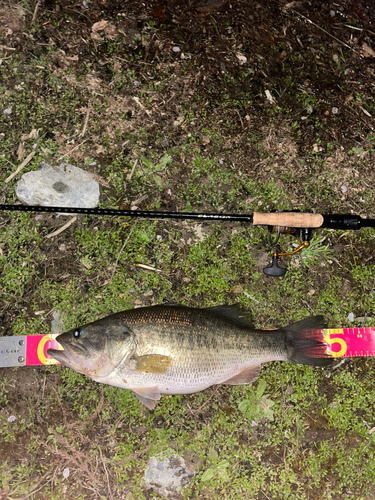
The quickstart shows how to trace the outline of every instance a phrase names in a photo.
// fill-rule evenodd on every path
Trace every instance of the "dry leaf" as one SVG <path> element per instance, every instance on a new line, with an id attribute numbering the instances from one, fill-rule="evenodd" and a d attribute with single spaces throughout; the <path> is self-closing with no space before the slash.
<path id="1" fill-rule="evenodd" d="M 182 124 L 184 120 L 185 119 L 183 115 L 180 115 L 173 123 L 174 126 L 178 126 Z"/>
<path id="2" fill-rule="evenodd" d="M 73 55 L 75 56 L 66 56 L 63 58 L 67 61 L 78 61 L 79 59 L 78 55 Z"/>
<path id="3" fill-rule="evenodd" d="M 108 24 L 108 21 L 104 20 L 98 22 L 93 24 L 92 28 L 92 32 L 95 33 L 99 31 L 104 30 Z"/>
<path id="4" fill-rule="evenodd" d="M 157 5 L 159 6 L 155 6 L 152 11 L 153 17 L 160 19 L 163 19 L 165 14 L 166 6 L 164 5 Z"/>
<path id="5" fill-rule="evenodd" d="M 115 73 L 119 70 L 121 69 L 121 64 L 120 62 L 116 60 L 114 63 L 113 70 L 114 74 Z"/>
<path id="6" fill-rule="evenodd" d="M 363 43 L 362 48 L 363 52 L 363 56 L 366 57 L 375 57 L 375 52 L 367 43 Z"/>
<path id="7" fill-rule="evenodd" d="M 106 38 L 110 40 L 114 40 L 116 37 L 118 32 L 116 27 L 114 24 L 110 23 L 109 23 L 104 30 L 105 36 Z"/>
<path id="8" fill-rule="evenodd" d="M 32 130 L 29 135 L 29 139 L 35 139 L 38 137 L 39 133 L 39 130 L 41 129 L 32 129 Z"/>
<path id="9" fill-rule="evenodd" d="M 40 129 L 34 129 L 28 134 L 23 134 L 20 139 L 21 142 L 23 142 L 29 139 L 35 139 L 38 137 Z"/>
<path id="10" fill-rule="evenodd" d="M 98 42 L 103 41 L 103 39 L 98 33 L 94 32 L 92 32 L 90 36 L 91 36 L 91 38 L 94 42 Z"/>
<path id="11" fill-rule="evenodd" d="M 17 152 L 17 156 L 18 160 L 21 160 L 25 152 L 25 149 L 24 142 L 20 142 Z"/>

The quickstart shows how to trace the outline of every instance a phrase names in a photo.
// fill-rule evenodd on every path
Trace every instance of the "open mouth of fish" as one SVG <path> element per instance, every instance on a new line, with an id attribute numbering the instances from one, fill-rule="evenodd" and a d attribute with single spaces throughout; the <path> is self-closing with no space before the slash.
<path id="1" fill-rule="evenodd" d="M 60 342 L 60 344 L 64 350 L 57 350 L 51 348 L 47 350 L 47 354 L 64 365 L 70 367 L 77 364 L 74 359 L 74 352 L 82 356 L 86 354 L 86 350 L 83 346 L 79 345 L 75 345 L 73 346 L 64 344 Z"/>

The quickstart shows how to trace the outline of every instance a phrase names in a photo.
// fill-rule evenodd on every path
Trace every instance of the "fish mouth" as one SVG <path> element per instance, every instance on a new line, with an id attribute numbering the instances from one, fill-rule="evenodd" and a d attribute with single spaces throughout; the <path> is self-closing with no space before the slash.
<path id="1" fill-rule="evenodd" d="M 83 357 L 86 353 L 86 350 L 83 346 L 75 344 L 76 345 L 67 344 L 57 340 L 63 348 L 63 350 L 57 350 L 51 348 L 47 349 L 47 354 L 59 362 L 63 365 L 77 370 L 77 364 L 79 364 L 79 358 Z"/>
<path id="2" fill-rule="evenodd" d="M 73 360 L 70 352 L 69 352 L 65 347 L 63 351 L 50 348 L 48 349 L 47 350 L 47 354 L 62 364 L 66 366 L 71 366 Z"/>

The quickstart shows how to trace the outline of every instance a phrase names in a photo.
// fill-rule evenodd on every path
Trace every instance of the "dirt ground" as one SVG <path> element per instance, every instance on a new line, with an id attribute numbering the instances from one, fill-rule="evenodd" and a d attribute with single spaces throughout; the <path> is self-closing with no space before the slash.
<path id="1" fill-rule="evenodd" d="M 283 209 L 313 210 L 319 213 L 355 213 L 374 218 L 375 142 L 375 4 L 373 0 L 310 1 L 196 0 L 135 1 L 131 0 L 0 0 L 0 127 L 1 203 L 16 203 L 14 184 L 4 181 L 35 147 L 36 155 L 26 168 L 37 168 L 42 160 L 54 165 L 66 161 L 87 168 L 101 185 L 101 206 L 127 209 L 247 213 Z M 141 224 L 96 217 L 83 219 L 54 239 L 44 238 L 70 218 L 45 215 L 24 218 L 5 213 L 0 215 L 0 228 L 7 231 L 0 241 L 2 288 L 0 331 L 1 336 L 50 331 L 51 313 L 58 303 L 69 323 L 87 321 L 121 308 L 171 301 L 195 306 L 239 302 L 252 312 L 259 327 L 277 326 L 300 311 L 326 313 L 331 323 L 343 325 L 351 311 L 369 326 L 374 316 L 374 238 L 370 231 L 357 234 L 319 231 L 307 268 L 300 259 L 281 259 L 281 266 L 290 266 L 286 281 L 267 282 L 261 270 L 270 263 L 268 235 L 235 223 L 223 223 L 219 229 L 208 224 L 157 222 L 150 237 Z M 124 499 L 155 498 L 141 488 L 144 468 L 157 440 L 170 440 L 184 454 L 190 468 L 201 473 L 208 467 L 207 459 L 180 444 L 181 434 L 169 434 L 171 424 L 199 440 L 209 428 L 206 445 L 216 431 L 213 423 L 218 407 L 229 423 L 219 433 L 235 433 L 236 420 L 229 388 L 220 388 L 204 411 L 177 413 L 169 400 L 161 412 L 150 412 L 80 377 L 61 375 L 59 368 L 0 369 L 0 407 L 3 438 L 0 444 L 0 499 L 99 498 Z M 286 432 L 263 425 L 238 437 L 238 448 L 255 446 L 253 456 L 233 457 L 231 482 L 200 486 L 198 478 L 185 498 L 240 498 L 367 499 L 375 497 L 375 471 L 366 469 L 359 481 L 346 470 L 360 471 L 358 455 L 372 462 L 374 443 L 365 441 L 367 426 L 374 430 L 371 386 L 372 360 L 358 360 L 345 364 L 351 393 L 337 370 L 330 380 L 317 373 L 319 394 L 304 413 L 303 436 L 294 443 L 291 461 L 269 435 Z M 337 410 L 337 394 L 349 394 L 361 429 L 343 420 Z M 140 275 L 139 263 L 168 268 L 168 273 Z M 120 248 L 133 227 L 138 239 L 121 254 Z M 259 452 L 262 465 L 256 484 L 250 483 Z M 314 472 L 313 457 L 318 453 L 326 472 Z M 189 396 L 180 404 L 201 406 L 200 396 Z M 93 243 L 87 234 L 106 234 L 106 243 Z M 342 466 L 341 457 L 353 451 L 353 465 Z M 289 395 L 272 393 L 282 408 Z M 269 486 L 274 480 L 286 485 L 284 493 Z M 130 284 L 125 292 L 116 280 L 118 275 Z M 17 416 L 18 428 L 12 430 L 9 415 Z M 297 374 L 285 374 L 285 391 L 289 383 Z M 332 445 L 343 451 L 333 456 L 327 450 Z M 71 484 L 61 471 L 69 467 Z M 221 261 L 222 272 L 210 274 Z M 266 449 L 255 444 L 269 439 Z M 303 460 L 309 463 L 307 472 L 301 469 Z M 285 475 L 272 476 L 273 467 Z M 266 371 L 270 385 L 274 375 Z M 293 243 L 285 236 L 284 247 Z"/>

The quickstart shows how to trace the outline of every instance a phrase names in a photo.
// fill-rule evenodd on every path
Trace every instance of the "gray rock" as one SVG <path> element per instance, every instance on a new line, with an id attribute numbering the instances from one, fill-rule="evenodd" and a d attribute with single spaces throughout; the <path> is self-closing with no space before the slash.
<path id="1" fill-rule="evenodd" d="M 145 473 L 145 488 L 150 489 L 162 496 L 169 498 L 176 498 L 180 496 L 183 488 L 189 485 L 194 475 L 194 473 L 187 471 L 184 459 L 170 449 L 161 454 L 150 458 Z"/>
<path id="2" fill-rule="evenodd" d="M 61 333 L 65 331 L 63 320 L 61 314 L 57 309 L 53 313 L 53 319 L 51 322 L 51 332 L 52 334 Z"/>
<path id="3" fill-rule="evenodd" d="M 55 167 L 42 162 L 41 170 L 27 172 L 21 178 L 16 187 L 16 194 L 19 200 L 28 205 L 71 207 L 93 208 L 99 205 L 99 185 L 97 181 L 93 179 L 91 174 L 77 167 L 64 163 Z"/>

